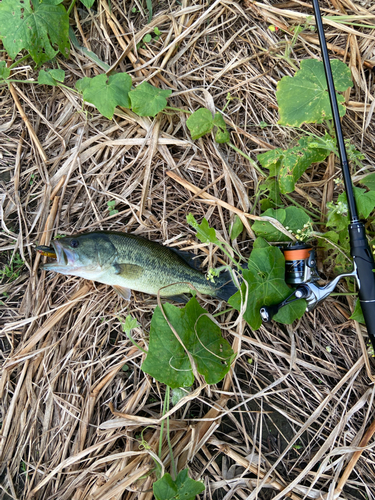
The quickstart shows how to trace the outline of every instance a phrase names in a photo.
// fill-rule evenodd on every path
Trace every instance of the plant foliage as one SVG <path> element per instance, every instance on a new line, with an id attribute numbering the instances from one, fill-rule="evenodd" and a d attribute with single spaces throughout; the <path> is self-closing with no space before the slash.
<path id="1" fill-rule="evenodd" d="M 153 490 L 156 500 L 193 500 L 196 496 L 204 491 L 205 487 L 203 483 L 199 481 L 196 481 L 188 477 L 188 469 L 183 469 L 177 476 L 175 482 L 172 478 L 169 473 L 164 474 L 164 476 L 153 484 Z"/>
<path id="2" fill-rule="evenodd" d="M 168 89 L 164 90 L 153 86 L 147 82 L 143 82 L 130 92 L 129 95 L 131 102 L 131 106 L 133 111 L 140 116 L 148 116 L 153 117 L 161 111 L 167 106 L 167 99 L 173 91 Z"/>
<path id="3" fill-rule="evenodd" d="M 114 111 L 116 106 L 122 106 L 126 108 L 130 108 L 130 103 L 128 95 L 131 88 L 131 77 L 126 73 L 119 73 L 106 77 L 108 76 L 104 73 L 93 78 L 88 78 L 86 77 L 77 81 L 76 88 L 83 93 L 83 98 L 88 102 L 95 105 L 101 114 L 109 119 L 113 117 Z"/>
<path id="4" fill-rule="evenodd" d="M 45 0 L 41 1 L 35 0 L 32 5 L 30 0 L 2 0 L 0 4 L 0 37 L 6 50 L 13 60 L 21 50 L 26 49 L 38 66 L 55 57 L 59 50 L 66 57 L 68 57 L 70 49 L 68 31 L 69 33 L 69 22 L 68 15 L 65 9 L 61 4 L 62 0 Z"/>
<path id="5" fill-rule="evenodd" d="M 279 248 L 270 246 L 268 244 L 264 245 L 265 241 L 259 238 L 255 241 L 248 263 L 248 269 L 243 269 L 243 279 L 247 282 L 242 284 L 241 289 L 234 296 L 229 299 L 229 303 L 237 310 L 241 310 L 241 305 L 247 293 L 247 306 L 244 314 L 244 318 L 253 329 L 257 329 L 262 325 L 262 320 L 260 314 L 260 309 L 264 306 L 269 306 L 277 304 L 281 302 L 291 294 L 291 290 L 285 282 L 285 260 L 283 254 Z M 289 324 L 302 316 L 306 309 L 306 300 L 300 299 L 280 309 L 273 319 L 284 324 Z"/>
<path id="6" fill-rule="evenodd" d="M 306 59 L 301 62 L 301 69 L 297 71 L 294 77 L 285 76 L 278 82 L 276 95 L 279 106 L 280 119 L 278 123 L 285 126 L 299 127 L 304 123 L 321 123 L 325 120 L 332 118 L 331 107 L 327 90 L 327 83 L 325 75 L 323 62 L 312 59 Z M 334 82 L 336 90 L 343 93 L 347 88 L 352 86 L 351 73 L 347 65 L 338 60 L 332 60 L 331 65 Z M 342 117 L 345 113 L 344 98 L 341 94 L 336 93 L 340 114 Z"/>
<path id="7" fill-rule="evenodd" d="M 234 354 L 228 342 L 222 338 L 220 328 L 208 315 L 207 311 L 200 306 L 197 300 L 194 296 L 182 309 L 168 303 L 163 306 L 165 315 L 181 339 L 182 345 L 167 322 L 160 308 L 156 308 L 151 321 L 149 349 L 146 359 L 142 366 L 142 370 L 149 374 L 157 380 L 173 388 L 192 386 L 194 380 L 193 371 L 186 351 L 190 353 L 196 365 L 197 370 L 205 379 L 208 384 L 213 384 L 219 382 L 229 370 Z"/>

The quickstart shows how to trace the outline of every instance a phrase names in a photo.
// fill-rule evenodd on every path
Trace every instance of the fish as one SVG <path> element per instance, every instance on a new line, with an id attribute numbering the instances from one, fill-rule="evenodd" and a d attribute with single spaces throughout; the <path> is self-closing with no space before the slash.
<path id="1" fill-rule="evenodd" d="M 45 270 L 79 277 L 109 285 L 125 300 L 130 300 L 132 290 L 156 296 L 160 290 L 160 296 L 181 302 L 186 302 L 191 291 L 190 284 L 200 293 L 227 301 L 238 289 L 231 277 L 230 272 L 226 271 L 211 281 L 199 270 L 200 264 L 194 254 L 169 247 L 133 234 L 121 232 L 97 231 L 55 239 L 51 243 L 51 247 L 45 246 L 37 246 L 37 251 L 41 254 L 55 259 L 56 261 L 42 264 L 41 268 Z"/>

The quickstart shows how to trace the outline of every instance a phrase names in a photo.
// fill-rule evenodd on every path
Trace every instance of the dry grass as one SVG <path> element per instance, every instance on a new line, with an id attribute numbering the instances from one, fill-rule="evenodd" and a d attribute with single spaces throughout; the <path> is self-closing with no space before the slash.
<path id="1" fill-rule="evenodd" d="M 36 242 L 47 244 L 56 235 L 96 229 L 123 230 L 206 255 L 205 265 L 215 266 L 220 254 L 198 244 L 184 218 L 188 212 L 207 218 L 226 241 L 234 212 L 204 199 L 203 191 L 244 212 L 260 210 L 253 205 L 259 174 L 247 160 L 209 136 L 193 143 L 186 128 L 186 113 L 169 112 L 154 119 L 141 118 L 126 110 L 117 110 L 111 122 L 89 106 L 82 107 L 81 97 L 68 89 L 18 84 L 1 88 L 0 133 L 2 176 L 12 178 L 1 182 L 1 260 L 4 264 L 18 251 L 26 263 L 16 281 L 1 283 L 0 292 L 7 292 L 0 307 L 1 323 L 2 374 L 0 384 L 2 429 L 0 439 L 0 497 L 17 499 L 102 500 L 152 499 L 153 457 L 157 450 L 165 389 L 139 370 L 144 354 L 134 347 L 119 327 L 118 315 L 132 314 L 142 325 L 133 336 L 145 348 L 156 298 L 135 293 L 130 304 L 124 303 L 106 286 L 38 271 L 40 256 L 33 250 Z M 314 312 L 307 314 L 292 329 L 275 324 L 252 331 L 232 312 L 219 315 L 224 334 L 239 356 L 223 383 L 210 387 L 196 385 L 179 406 L 170 409 L 171 440 L 179 470 L 188 465 L 191 477 L 205 481 L 206 491 L 201 498 L 229 499 L 336 498 L 345 482 L 341 498 L 375 498 L 374 443 L 371 439 L 346 482 L 339 479 L 375 416 L 373 408 L 374 389 L 356 328 L 349 318 L 352 302 L 330 298 Z M 205 104 L 209 109 L 223 109 L 228 91 L 234 98 L 224 113 L 234 144 L 251 157 L 274 146 L 288 146 L 300 133 L 277 126 L 276 81 L 295 72 L 281 57 L 295 26 L 313 14 L 310 4 L 299 0 L 281 3 L 200 1 L 155 4 L 152 23 L 148 26 L 143 4 L 98 0 L 95 11 L 73 8 L 78 41 L 115 70 L 127 71 L 139 82 L 145 79 L 160 87 L 173 89 L 171 105 L 192 111 Z M 374 165 L 374 96 L 375 30 L 329 22 L 327 39 L 336 56 L 350 64 L 354 82 L 343 124 L 345 134 L 366 156 L 365 166 Z M 313 167 L 303 176 L 293 197 L 323 221 L 326 203 L 338 196 L 332 179 L 340 175 L 337 164 L 331 161 Z M 73 88 L 76 79 L 101 73 L 99 65 L 74 46 L 69 59 L 57 59 L 66 74 L 66 85 Z M 374 23 L 375 11 L 372 1 L 333 0 L 324 4 L 324 13 L 372 15 L 366 22 Z M 298 68 L 301 59 L 320 56 L 316 35 L 307 30 L 299 37 L 290 57 Z M 140 49 L 136 58 L 133 46 L 156 25 L 162 33 L 161 39 Z M 234 245 L 247 256 L 253 238 L 250 229 Z M 170 170 L 197 188 L 198 196 L 166 175 Z M 164 438 L 162 457 L 164 470 L 170 471 L 169 446 Z M 30 66 L 22 67 L 17 78 L 36 77 Z M 205 305 L 212 311 L 226 306 L 209 299 Z M 115 200 L 118 213 L 110 216 L 106 202 Z M 276 34 L 268 30 L 270 23 L 280 27 Z M 261 120 L 273 125 L 259 128 Z"/>

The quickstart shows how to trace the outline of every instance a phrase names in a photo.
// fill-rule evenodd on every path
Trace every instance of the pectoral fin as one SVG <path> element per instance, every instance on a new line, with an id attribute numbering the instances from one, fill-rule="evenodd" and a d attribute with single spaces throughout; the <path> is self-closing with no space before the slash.
<path id="1" fill-rule="evenodd" d="M 128 301 L 130 301 L 131 295 L 131 290 L 127 288 L 116 285 L 113 286 L 113 287 L 117 294 L 122 298 Z"/>
<path id="2" fill-rule="evenodd" d="M 136 279 L 140 277 L 143 273 L 144 271 L 143 267 L 138 265 L 132 264 L 120 264 L 116 263 L 115 265 L 114 263 L 115 272 L 116 274 L 121 276 L 127 279 Z"/>

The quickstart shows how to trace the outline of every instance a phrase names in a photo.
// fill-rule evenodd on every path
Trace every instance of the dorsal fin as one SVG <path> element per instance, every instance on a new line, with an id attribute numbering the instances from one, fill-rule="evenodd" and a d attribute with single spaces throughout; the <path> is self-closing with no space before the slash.
<path id="1" fill-rule="evenodd" d="M 194 254 L 190 252 L 178 250 L 177 248 L 173 247 L 166 247 L 178 255 L 192 268 L 197 270 L 201 270 L 200 268 L 201 264 L 201 260 L 200 257 L 199 257 Z"/>

